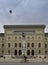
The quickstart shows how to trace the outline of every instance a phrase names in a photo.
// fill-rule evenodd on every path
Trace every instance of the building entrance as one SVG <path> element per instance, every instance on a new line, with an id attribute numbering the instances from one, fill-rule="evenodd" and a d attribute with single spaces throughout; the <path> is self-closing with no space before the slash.
<path id="1" fill-rule="evenodd" d="M 34 50 L 31 51 L 32 56 L 34 56 Z"/>
<path id="2" fill-rule="evenodd" d="M 23 54 L 22 53 L 21 49 L 20 51 L 19 49 L 19 55 Z"/>
<path id="3" fill-rule="evenodd" d="M 17 50 L 15 50 L 14 54 L 17 55 Z"/>

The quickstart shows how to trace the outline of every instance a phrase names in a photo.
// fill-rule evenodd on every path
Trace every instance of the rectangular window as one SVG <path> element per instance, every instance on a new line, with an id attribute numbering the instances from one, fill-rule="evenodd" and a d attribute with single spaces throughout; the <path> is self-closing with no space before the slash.
<path id="1" fill-rule="evenodd" d="M 19 40 L 21 40 L 21 37 L 19 37 Z"/>
<path id="2" fill-rule="evenodd" d="M 32 43 L 32 47 L 34 47 L 34 43 Z"/>
<path id="3" fill-rule="evenodd" d="M 10 47 L 10 43 L 8 43 L 8 47 Z"/>
<path id="4" fill-rule="evenodd" d="M 39 54 L 41 54 L 41 50 L 39 50 Z"/>
<path id="5" fill-rule="evenodd" d="M 8 50 L 8 54 L 10 54 L 10 50 Z"/>
<path id="6" fill-rule="evenodd" d="M 32 40 L 34 40 L 34 37 L 32 37 Z"/>
<path id="7" fill-rule="evenodd" d="M 27 40 L 30 40 L 30 38 L 31 37 L 27 36 Z"/>
<path id="8" fill-rule="evenodd" d="M 15 40 L 17 40 L 17 37 L 15 37 Z"/>
<path id="9" fill-rule="evenodd" d="M 41 47 L 41 43 L 40 44 L 39 42 L 38 47 Z"/>
<path id="10" fill-rule="evenodd" d="M 47 41 L 47 38 L 45 38 L 45 41 Z"/>
<path id="11" fill-rule="evenodd" d="M 45 48 L 47 48 L 47 44 L 45 44 Z"/>
<path id="12" fill-rule="evenodd" d="M 21 47 L 21 43 L 19 43 L 19 47 Z"/>
<path id="13" fill-rule="evenodd" d="M 4 46 L 4 44 L 2 44 L 2 49 Z"/>
<path id="14" fill-rule="evenodd" d="M 15 47 L 17 47 L 17 43 L 15 43 Z"/>
<path id="15" fill-rule="evenodd" d="M 2 54 L 4 54 L 4 50 L 2 50 Z"/>
<path id="16" fill-rule="evenodd" d="M 10 38 L 12 37 L 8 37 L 8 40 L 12 39 Z"/>
<path id="17" fill-rule="evenodd" d="M 38 37 L 38 40 L 41 40 L 41 37 Z"/>
<path id="18" fill-rule="evenodd" d="M 45 54 L 47 55 L 47 50 L 45 50 Z"/>
<path id="19" fill-rule="evenodd" d="M 30 47 L 30 43 L 27 43 L 27 47 Z"/>

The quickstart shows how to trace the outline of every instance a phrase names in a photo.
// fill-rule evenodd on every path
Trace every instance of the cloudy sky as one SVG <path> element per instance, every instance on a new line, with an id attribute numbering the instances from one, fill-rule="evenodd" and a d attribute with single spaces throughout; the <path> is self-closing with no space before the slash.
<path id="1" fill-rule="evenodd" d="M 3 32 L 3 25 L 11 25 L 9 24 L 13 25 L 11 24 L 19 25 L 24 24 L 22 25 L 26 24 L 24 25 L 29 24 L 33 24 L 31 25 L 36 24 L 45 24 L 46 26 L 46 27 L 45 31 L 48 32 L 48 0 L 0 0 L 0 32 Z M 10 15 L 9 10 L 12 10 L 12 12 Z"/>

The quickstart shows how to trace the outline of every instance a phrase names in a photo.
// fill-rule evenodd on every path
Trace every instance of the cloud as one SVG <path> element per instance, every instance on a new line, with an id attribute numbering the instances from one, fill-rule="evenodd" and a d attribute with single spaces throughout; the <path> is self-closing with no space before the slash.
<path id="1" fill-rule="evenodd" d="M 8 24 L 17 24 L 15 25 L 20 24 L 45 24 L 47 27 L 48 29 L 48 0 L 0 0 L 0 19 L 1 23 L 0 21 L 1 25 Z M 10 8 L 12 10 L 12 14 L 9 13 Z"/>

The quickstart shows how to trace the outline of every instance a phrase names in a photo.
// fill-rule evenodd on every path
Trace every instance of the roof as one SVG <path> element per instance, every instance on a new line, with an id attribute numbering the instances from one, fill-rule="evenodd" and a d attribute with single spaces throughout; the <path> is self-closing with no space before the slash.
<path id="1" fill-rule="evenodd" d="M 4 28 L 45 28 L 45 25 L 4 25 Z"/>
<path id="2" fill-rule="evenodd" d="M 45 37 L 48 37 L 48 33 L 45 33 Z"/>
<path id="3" fill-rule="evenodd" d="M 4 33 L 0 33 L 0 37 L 4 37 Z"/>

